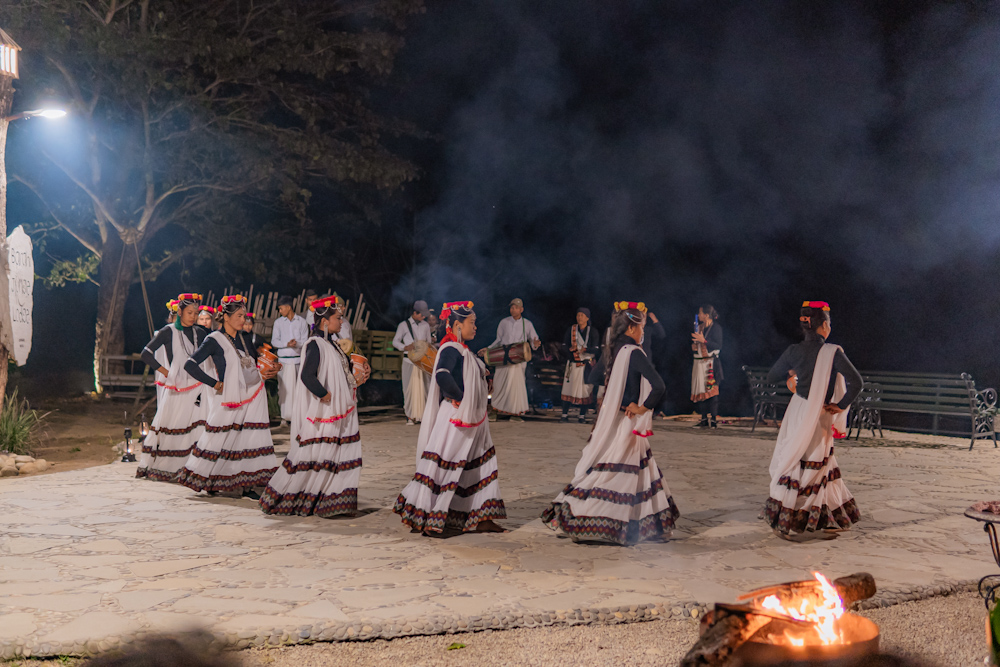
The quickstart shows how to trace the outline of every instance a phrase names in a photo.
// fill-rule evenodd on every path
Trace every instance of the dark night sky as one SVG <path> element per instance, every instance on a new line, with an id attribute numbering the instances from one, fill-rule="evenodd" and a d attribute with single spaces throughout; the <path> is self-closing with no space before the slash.
<path id="1" fill-rule="evenodd" d="M 689 324 L 699 303 L 710 302 L 720 311 L 726 332 L 724 410 L 745 409 L 741 363 L 770 364 L 796 336 L 797 306 L 805 299 L 826 299 L 833 307 L 834 337 L 860 369 L 971 372 L 982 386 L 1000 382 L 991 347 L 997 318 L 994 270 L 998 257 L 1000 194 L 1000 16 L 992 3 L 967 3 L 547 2 L 481 0 L 434 3 L 414 24 L 380 103 L 386 111 L 415 121 L 435 138 L 400 145 L 423 169 L 422 179 L 402 192 L 402 201 L 416 216 L 400 225 L 401 244 L 416 230 L 416 267 L 400 277 L 382 307 L 401 316 L 409 299 L 474 299 L 480 307 L 480 344 L 487 344 L 509 298 L 520 295 L 544 338 L 561 337 L 577 305 L 589 306 L 603 327 L 614 299 L 644 300 L 660 316 L 672 338 L 656 352 L 676 411 L 688 410 Z M 80 286 L 54 293 L 37 286 L 38 324 L 31 368 L 53 358 L 51 312 L 67 313 L 75 333 L 70 358 L 85 371 L 92 333 L 92 291 Z M 155 309 L 177 287 L 167 276 L 151 287 Z M 32 212 L 12 187 L 10 227 Z M 137 287 L 132 293 L 130 317 L 143 325 Z M 142 327 L 131 327 L 137 350 Z"/>

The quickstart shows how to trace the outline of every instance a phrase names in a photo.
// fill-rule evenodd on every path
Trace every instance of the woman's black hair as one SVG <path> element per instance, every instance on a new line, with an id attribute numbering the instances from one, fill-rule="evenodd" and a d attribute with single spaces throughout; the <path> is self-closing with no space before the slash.
<path id="1" fill-rule="evenodd" d="M 456 307 L 450 308 L 450 313 L 447 320 L 439 320 L 438 329 L 438 340 L 441 340 L 453 326 L 456 322 L 460 322 L 469 318 L 474 312 L 473 308 Z"/>
<path id="2" fill-rule="evenodd" d="M 332 315 L 338 312 L 338 305 L 334 303 L 326 307 L 322 307 L 314 309 L 314 320 L 311 333 L 313 334 L 322 336 L 323 332 L 321 326 L 322 321 L 328 318 Z M 326 332 L 330 334 L 334 332 Z"/>
<path id="3" fill-rule="evenodd" d="M 708 304 L 700 306 L 700 310 L 704 313 L 714 321 L 719 319 L 719 314 L 712 305 L 706 305 Z"/>
<path id="4" fill-rule="evenodd" d="M 248 310 L 246 301 L 232 301 L 220 304 L 216 309 L 216 312 L 214 318 L 219 324 L 223 323 L 225 315 L 233 315 L 240 309 Z"/>
<path id="5" fill-rule="evenodd" d="M 830 311 L 815 307 L 803 306 L 800 312 L 800 325 L 804 332 L 814 332 L 825 323 L 830 321 Z"/>
<path id="6" fill-rule="evenodd" d="M 605 387 L 610 380 L 613 363 L 622 347 L 627 344 L 635 344 L 634 340 L 625 334 L 631 326 L 640 324 L 645 319 L 645 313 L 637 309 L 626 309 L 615 313 L 612 318 L 609 340 L 604 349 L 603 358 L 605 370 Z"/>

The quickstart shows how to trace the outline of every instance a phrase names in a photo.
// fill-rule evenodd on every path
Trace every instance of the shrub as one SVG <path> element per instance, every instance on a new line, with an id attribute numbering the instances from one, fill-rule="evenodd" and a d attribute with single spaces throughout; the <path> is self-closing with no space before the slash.
<path id="1" fill-rule="evenodd" d="M 45 416 L 30 408 L 27 398 L 19 398 L 17 388 L 4 399 L 3 407 L 0 411 L 0 451 L 4 450 L 14 454 L 27 454 L 37 442 L 37 430 Z"/>

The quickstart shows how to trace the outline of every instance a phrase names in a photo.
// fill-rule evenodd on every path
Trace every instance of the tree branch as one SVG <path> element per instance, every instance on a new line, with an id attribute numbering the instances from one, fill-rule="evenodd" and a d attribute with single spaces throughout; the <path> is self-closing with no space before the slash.
<path id="1" fill-rule="evenodd" d="M 39 152 L 66 174 L 69 179 L 73 182 L 90 197 L 98 211 L 120 234 L 125 233 L 126 228 L 117 221 L 108 211 L 100 197 L 81 181 L 67 168 L 54 158 L 44 149 Z"/>
<path id="2" fill-rule="evenodd" d="M 49 214 L 59 227 L 68 233 L 88 250 L 97 256 L 101 258 L 101 253 L 95 240 L 86 238 L 82 232 L 77 232 L 64 223 L 60 217 L 56 215 L 54 211 L 35 185 L 19 175 L 15 174 L 11 174 L 10 179 L 21 183 L 31 190 L 47 210 Z"/>

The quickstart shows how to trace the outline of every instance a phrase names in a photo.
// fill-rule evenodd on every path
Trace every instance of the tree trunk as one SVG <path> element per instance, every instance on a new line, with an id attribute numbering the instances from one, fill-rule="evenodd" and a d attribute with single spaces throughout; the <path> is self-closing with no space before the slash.
<path id="1" fill-rule="evenodd" d="M 102 249 L 101 264 L 98 272 L 99 282 L 94 359 L 95 387 L 98 392 L 104 391 L 100 382 L 101 360 L 104 355 L 124 355 L 124 329 L 123 324 L 124 306 L 132 283 L 136 276 L 135 250 L 131 244 L 125 244 L 117 234 L 111 233 Z M 113 373 L 120 373 L 123 369 L 123 363 L 109 364 L 107 370 Z"/>
<path id="2" fill-rule="evenodd" d="M 5 149 L 8 123 L 6 119 L 11 113 L 13 94 L 13 78 L 0 74 L 0 271 L 6 271 L 6 243 L 7 229 L 6 216 L 7 182 L 5 164 Z M 0 342 L 0 403 L 5 397 L 8 378 L 8 363 L 9 351 Z M 0 282 L 3 290 L 0 294 L 0 307 L 9 309 L 9 293 L 7 289 L 6 274 Z"/>

